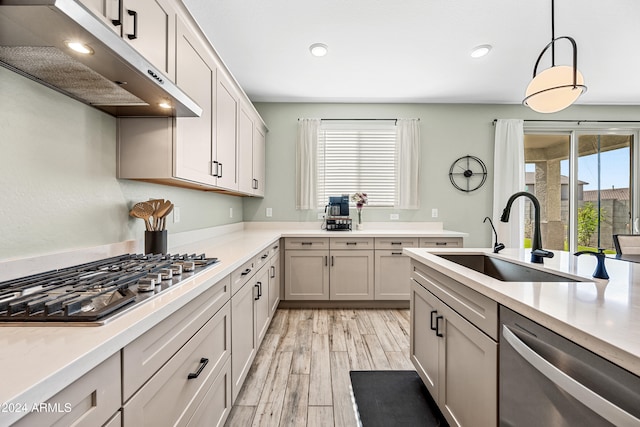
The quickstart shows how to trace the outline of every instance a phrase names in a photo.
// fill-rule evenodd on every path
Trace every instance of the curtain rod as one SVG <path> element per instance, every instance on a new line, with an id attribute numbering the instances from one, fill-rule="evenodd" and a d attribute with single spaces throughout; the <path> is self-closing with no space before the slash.
<path id="1" fill-rule="evenodd" d="M 640 121 L 628 120 L 550 120 L 533 119 L 529 120 L 523 120 L 523 122 L 539 122 L 562 123 L 577 123 L 578 125 L 581 123 L 640 123 Z M 495 125 L 498 119 L 494 119 L 492 123 Z"/>
<path id="2" fill-rule="evenodd" d="M 373 119 L 361 118 L 325 118 L 319 120 L 324 121 L 395 121 L 397 124 L 397 118 L 382 119 L 378 118 Z M 302 120 L 302 118 L 298 118 L 298 121 Z M 420 121 L 419 117 L 416 120 Z"/>

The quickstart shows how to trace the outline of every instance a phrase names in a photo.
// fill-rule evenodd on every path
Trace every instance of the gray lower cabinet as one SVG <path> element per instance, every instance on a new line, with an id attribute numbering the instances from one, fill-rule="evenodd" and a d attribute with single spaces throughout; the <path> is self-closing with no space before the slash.
<path id="1" fill-rule="evenodd" d="M 497 304 L 480 294 L 472 295 L 473 290 L 463 290 L 462 285 L 448 280 L 440 281 L 435 273 L 425 266 L 414 262 L 411 283 L 411 325 L 410 358 L 418 373 L 451 426 L 497 426 L 497 368 L 498 344 L 486 331 L 494 332 L 491 324 L 487 331 L 471 322 L 464 311 L 458 312 L 451 307 L 457 306 L 471 308 L 478 313 L 482 313 L 486 323 L 497 323 Z"/>
<path id="2" fill-rule="evenodd" d="M 35 411 L 31 403 L 23 410 L 30 413 L 16 422 L 13 426 L 25 427 L 38 426 L 101 426 L 109 422 L 113 422 L 112 415 L 116 420 L 120 404 L 120 353 L 118 352 L 58 393 L 41 406 L 37 404 L 40 409 Z"/>
<path id="3" fill-rule="evenodd" d="M 328 249 L 314 250 L 316 249 L 302 250 L 285 250 L 285 300 L 329 300 L 329 253 Z"/>
<path id="4" fill-rule="evenodd" d="M 253 259 L 251 265 L 260 265 L 255 274 L 249 273 L 241 275 L 251 269 L 245 264 L 235 271 L 231 276 L 236 278 L 234 287 L 239 288 L 231 297 L 231 306 L 232 325 L 231 330 L 232 337 L 231 380 L 232 401 L 235 401 L 248 373 L 257 351 L 268 329 L 272 316 L 272 302 L 270 298 L 270 281 L 275 280 L 271 277 L 273 270 L 271 266 L 271 261 L 276 252 L 270 249 L 265 250 Z M 276 297 L 279 301 L 279 282 Z"/>
<path id="5" fill-rule="evenodd" d="M 410 272 L 410 258 L 402 253 L 403 248 L 414 248 L 419 246 L 419 238 L 415 237 L 375 237 L 375 271 L 374 275 L 375 281 L 374 290 L 375 288 L 374 298 L 377 300 L 401 300 L 408 301 L 410 298 L 410 288 L 408 280 L 398 279 L 407 277 Z"/>
<path id="6" fill-rule="evenodd" d="M 330 250 L 329 291 L 331 300 L 373 300 L 374 296 L 374 250 Z"/>
<path id="7" fill-rule="evenodd" d="M 268 296 L 270 317 L 272 318 L 280 302 L 281 280 L 281 259 L 279 251 L 276 246 L 274 253 L 270 261 L 269 270 L 269 283 Z"/>
<path id="8" fill-rule="evenodd" d="M 198 425 L 193 419 L 209 419 L 212 426 L 222 425 L 226 419 L 231 408 L 230 379 L 230 337 L 231 315 L 230 305 L 228 301 L 194 336 L 190 338 L 178 352 L 156 373 L 148 381 L 123 407 L 123 426 L 146 426 L 173 425 L 177 426 Z"/>

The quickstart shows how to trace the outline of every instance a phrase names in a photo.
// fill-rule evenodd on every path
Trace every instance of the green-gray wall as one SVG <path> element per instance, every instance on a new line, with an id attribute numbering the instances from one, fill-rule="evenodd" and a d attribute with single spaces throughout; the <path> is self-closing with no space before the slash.
<path id="1" fill-rule="evenodd" d="M 489 246 L 490 232 L 481 219 L 490 214 L 492 199 L 493 145 L 494 131 L 492 120 L 496 118 L 624 120 L 640 120 L 640 107 L 603 107 L 575 106 L 552 116 L 538 115 L 518 105 L 414 104 L 302 104 L 258 103 L 257 107 L 269 128 L 267 139 L 267 185 L 265 199 L 245 198 L 116 179 L 116 119 L 0 67 L 0 185 L 2 197 L 0 204 L 0 260 L 64 251 L 142 238 L 144 229 L 142 222 L 127 215 L 134 202 L 151 198 L 168 198 L 181 208 L 181 223 L 168 222 L 169 233 L 196 230 L 241 221 L 316 221 L 316 212 L 296 211 L 294 207 L 295 169 L 294 161 L 297 118 L 302 117 L 337 118 L 380 118 L 417 117 L 421 119 L 422 143 L 421 210 L 399 212 L 401 221 L 443 221 L 445 228 L 469 233 L 468 246 Z M 478 156 L 486 162 L 490 176 L 484 187 L 467 195 L 454 189 L 448 181 L 448 168 L 453 159 L 468 154 Z M 365 208 L 364 221 L 387 221 L 393 210 Z M 439 208 L 439 218 L 431 219 L 431 208 Z M 273 217 L 265 218 L 265 207 L 273 208 Z M 234 216 L 229 218 L 229 208 L 233 208 Z"/>
<path id="2" fill-rule="evenodd" d="M 167 224 L 170 239 L 171 233 L 205 228 L 243 220 L 242 198 L 212 193 L 116 179 L 116 119 L 108 115 L 0 67 L 0 195 L 0 260 L 71 250 L 119 242 L 131 239 L 142 239 L 144 228 L 142 220 L 131 218 L 127 213 L 135 202 L 155 198 L 169 199 L 181 208 L 181 222 Z M 229 208 L 233 208 L 233 219 L 229 215 Z"/>
<path id="3" fill-rule="evenodd" d="M 268 126 L 266 159 L 267 163 L 266 179 L 267 189 L 265 199 L 244 199 L 244 221 L 317 221 L 317 211 L 300 211 L 295 209 L 295 145 L 298 118 L 420 118 L 421 131 L 420 210 L 399 210 L 364 207 L 364 221 L 389 221 L 390 213 L 398 213 L 401 221 L 441 221 L 446 229 L 470 233 L 465 245 L 469 246 L 489 246 L 491 235 L 488 225 L 482 223 L 485 216 L 491 215 L 492 206 L 494 129 L 493 120 L 499 118 L 514 118 L 544 120 L 573 119 L 592 120 L 640 120 L 640 106 L 573 106 L 559 113 L 551 115 L 538 114 L 520 105 L 430 104 L 333 104 L 311 103 L 257 103 L 256 107 Z M 451 185 L 448 174 L 451 163 L 463 155 L 475 155 L 486 163 L 489 172 L 487 182 L 482 188 L 470 193 L 461 192 Z M 267 207 L 273 208 L 273 216 L 268 218 L 264 215 Z M 431 218 L 432 208 L 438 208 L 439 218 Z"/>

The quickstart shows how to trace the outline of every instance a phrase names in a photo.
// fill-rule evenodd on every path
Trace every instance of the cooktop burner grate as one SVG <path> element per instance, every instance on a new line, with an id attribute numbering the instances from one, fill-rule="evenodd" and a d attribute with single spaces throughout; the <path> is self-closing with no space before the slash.
<path id="1" fill-rule="evenodd" d="M 219 262 L 218 258 L 206 258 L 204 254 L 178 255 L 151 255 L 127 254 L 93 262 L 7 281 L 0 283 L 0 322 L 100 322 L 109 316 L 121 312 L 125 306 L 140 303 L 177 284 L 196 273 Z"/>

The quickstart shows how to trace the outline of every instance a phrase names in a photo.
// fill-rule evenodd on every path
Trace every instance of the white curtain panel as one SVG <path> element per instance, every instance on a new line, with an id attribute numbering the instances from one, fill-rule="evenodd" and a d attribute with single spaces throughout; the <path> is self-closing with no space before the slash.
<path id="1" fill-rule="evenodd" d="M 493 221 L 498 234 L 498 238 L 506 247 L 521 248 L 524 242 L 524 202 L 522 197 L 515 201 L 512 207 L 508 223 L 501 223 L 500 218 L 510 196 L 517 192 L 525 190 L 524 146 L 524 139 L 523 120 L 517 119 L 498 119 L 495 126 L 494 184 L 493 215 Z"/>
<path id="2" fill-rule="evenodd" d="M 302 210 L 317 209 L 317 155 L 318 137 L 321 120 L 313 118 L 298 119 L 298 132 L 296 148 L 296 209 Z"/>
<path id="3" fill-rule="evenodd" d="M 395 208 L 400 209 L 419 209 L 419 176 L 420 154 L 420 136 L 419 119 L 398 119 L 396 125 L 396 177 Z"/>

